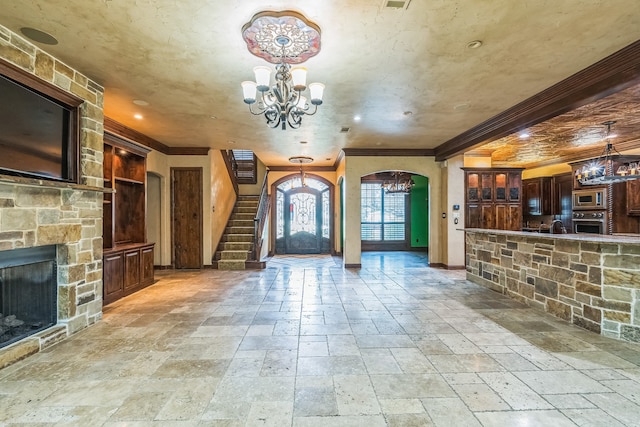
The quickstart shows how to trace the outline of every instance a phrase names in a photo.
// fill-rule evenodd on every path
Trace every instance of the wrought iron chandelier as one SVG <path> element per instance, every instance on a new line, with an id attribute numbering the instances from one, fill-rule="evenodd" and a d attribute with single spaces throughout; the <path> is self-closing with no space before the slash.
<path id="1" fill-rule="evenodd" d="M 610 184 L 634 180 L 640 178 L 640 162 L 636 162 L 622 163 L 614 172 L 614 155 L 620 155 L 613 145 L 610 141 L 615 135 L 611 135 L 611 128 L 615 121 L 608 121 L 603 123 L 607 128 L 605 139 L 606 143 L 605 147 L 600 157 L 593 159 L 576 171 L 575 178 L 580 184 L 585 186 Z"/>
<path id="2" fill-rule="evenodd" d="M 244 101 L 253 115 L 264 115 L 270 128 L 280 127 L 284 130 L 288 127 L 296 129 L 301 126 L 303 115 L 314 115 L 323 101 L 324 84 L 312 82 L 309 86 L 309 101 L 303 93 L 307 88 L 306 81 L 306 68 L 297 66 L 293 68 L 289 65 L 302 63 L 319 52 L 320 34 L 319 27 L 300 14 L 292 11 L 262 12 L 256 15 L 243 27 L 243 36 L 251 53 L 268 61 L 276 64 L 275 84 L 271 86 L 271 68 L 264 66 L 254 67 L 255 81 L 245 81 L 241 83 Z"/>
<path id="3" fill-rule="evenodd" d="M 410 193 L 414 183 L 409 174 L 398 171 L 395 171 L 391 173 L 392 180 L 385 180 L 382 185 L 382 187 L 387 194 L 406 193 Z"/>

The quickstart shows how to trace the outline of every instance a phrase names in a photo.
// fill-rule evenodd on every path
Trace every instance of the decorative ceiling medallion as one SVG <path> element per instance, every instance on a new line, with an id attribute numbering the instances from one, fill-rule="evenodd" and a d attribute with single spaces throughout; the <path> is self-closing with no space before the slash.
<path id="1" fill-rule="evenodd" d="M 264 11 L 257 14 L 242 28 L 242 34 L 249 51 L 254 55 L 262 58 L 271 63 L 276 64 L 284 62 L 290 64 L 299 64 L 318 54 L 320 50 L 320 28 L 301 14 L 290 10 L 280 12 Z"/>
<path id="2" fill-rule="evenodd" d="M 310 157 L 306 156 L 293 156 L 288 159 L 290 163 L 305 164 L 312 163 L 314 159 Z"/>

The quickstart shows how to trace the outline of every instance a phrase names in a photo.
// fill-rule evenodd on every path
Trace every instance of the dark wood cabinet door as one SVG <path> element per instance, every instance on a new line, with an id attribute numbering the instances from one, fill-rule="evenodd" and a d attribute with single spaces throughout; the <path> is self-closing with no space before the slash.
<path id="1" fill-rule="evenodd" d="M 123 254 L 121 252 L 113 254 L 105 254 L 103 265 L 103 300 L 105 304 L 112 302 L 122 297 L 124 292 L 123 271 Z"/>
<path id="2" fill-rule="evenodd" d="M 524 180 L 522 184 L 524 196 L 524 215 L 551 215 L 552 211 L 551 208 L 552 204 L 551 177 L 542 177 L 540 178 L 536 178 Z"/>
<path id="3" fill-rule="evenodd" d="M 136 288 L 140 285 L 140 249 L 135 249 L 133 250 L 124 252 L 124 289 L 125 293 L 130 292 Z"/>
<path id="4" fill-rule="evenodd" d="M 640 180 L 635 180 L 626 182 L 627 186 L 626 188 L 627 198 L 627 214 L 631 216 L 640 216 Z"/>
<path id="5" fill-rule="evenodd" d="M 172 184 L 172 214 L 173 256 L 175 269 L 197 269 L 202 268 L 202 243 L 203 239 L 202 232 L 202 208 L 203 204 L 202 197 L 203 191 L 202 168 L 171 168 Z"/>
<path id="6" fill-rule="evenodd" d="M 514 231 L 520 231 L 522 226 L 522 209 L 520 204 L 508 204 L 507 207 L 507 212 L 505 224 L 504 229 Z"/>
<path id="7" fill-rule="evenodd" d="M 500 229 L 507 229 L 508 219 L 508 205 L 504 204 L 496 204 L 495 207 L 495 227 L 493 228 Z"/>
<path id="8" fill-rule="evenodd" d="M 537 179 L 533 179 L 529 180 L 523 180 L 524 204 L 524 215 L 542 215 L 541 210 L 541 196 L 540 181 Z"/>
<path id="9" fill-rule="evenodd" d="M 496 212 L 495 205 L 491 204 L 484 204 L 480 206 L 481 214 L 482 228 L 491 229 L 496 229 L 496 225 L 495 212 Z"/>
<path id="10" fill-rule="evenodd" d="M 480 207 L 480 205 L 476 204 L 467 204 L 466 214 L 465 221 L 465 228 L 483 228 Z"/>
<path id="11" fill-rule="evenodd" d="M 141 283 L 146 285 L 153 283 L 154 277 L 154 251 L 153 247 L 141 248 Z"/>

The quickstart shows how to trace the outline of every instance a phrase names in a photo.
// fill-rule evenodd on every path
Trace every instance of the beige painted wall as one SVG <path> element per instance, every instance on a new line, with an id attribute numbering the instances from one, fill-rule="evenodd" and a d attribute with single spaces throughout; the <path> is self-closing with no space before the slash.
<path id="1" fill-rule="evenodd" d="M 212 207 L 211 190 L 206 186 L 212 176 L 212 151 L 206 156 L 169 156 L 152 150 L 147 157 L 147 170 L 160 176 L 161 186 L 161 197 L 160 204 L 161 208 L 160 245 L 161 249 L 160 259 L 161 265 L 168 266 L 172 264 L 171 237 L 171 200 L 170 167 L 202 167 L 203 173 L 203 265 L 210 265 L 212 257 L 212 233 L 211 229 L 212 219 Z"/>
<path id="2" fill-rule="evenodd" d="M 358 265 L 361 261 L 360 211 L 361 209 L 360 190 L 361 177 L 375 172 L 393 170 L 402 170 L 429 177 L 429 216 L 430 220 L 429 241 L 429 253 L 430 263 L 443 263 L 443 256 L 442 231 L 440 225 L 442 190 L 442 171 L 439 163 L 432 157 L 410 157 L 352 156 L 345 159 L 345 244 L 343 261 L 344 265 Z"/>
<path id="3" fill-rule="evenodd" d="M 215 251 L 222 236 L 236 201 L 236 195 L 223 158 L 220 150 L 210 150 L 211 164 L 210 187 L 210 196 L 212 203 L 210 211 L 211 215 L 211 244 L 212 256 Z M 211 264 L 211 255 L 205 264 Z"/>
<path id="4" fill-rule="evenodd" d="M 462 168 L 465 160 L 463 156 L 459 155 L 449 159 L 443 164 L 442 173 L 442 207 L 441 214 L 446 212 L 446 219 L 439 218 L 439 223 L 442 227 L 442 263 L 449 268 L 464 268 L 465 264 L 465 236 L 463 230 L 465 222 L 464 177 L 464 172 Z M 459 205 L 460 209 L 457 211 L 452 210 L 454 205 Z M 456 213 L 459 216 L 457 225 L 455 222 Z"/>

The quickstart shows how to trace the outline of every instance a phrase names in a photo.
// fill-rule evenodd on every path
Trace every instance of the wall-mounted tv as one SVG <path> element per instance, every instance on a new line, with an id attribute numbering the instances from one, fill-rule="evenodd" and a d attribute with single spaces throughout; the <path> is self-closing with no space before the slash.
<path id="1" fill-rule="evenodd" d="M 73 182 L 77 182 L 78 150 L 77 120 L 79 103 L 68 104 L 55 97 L 61 90 L 24 73 L 11 67 L 9 76 L 3 75 L 7 71 L 6 64 L 0 64 L 0 174 L 13 175 Z M 27 85 L 35 80 L 38 89 L 44 89 L 45 93 Z"/>

